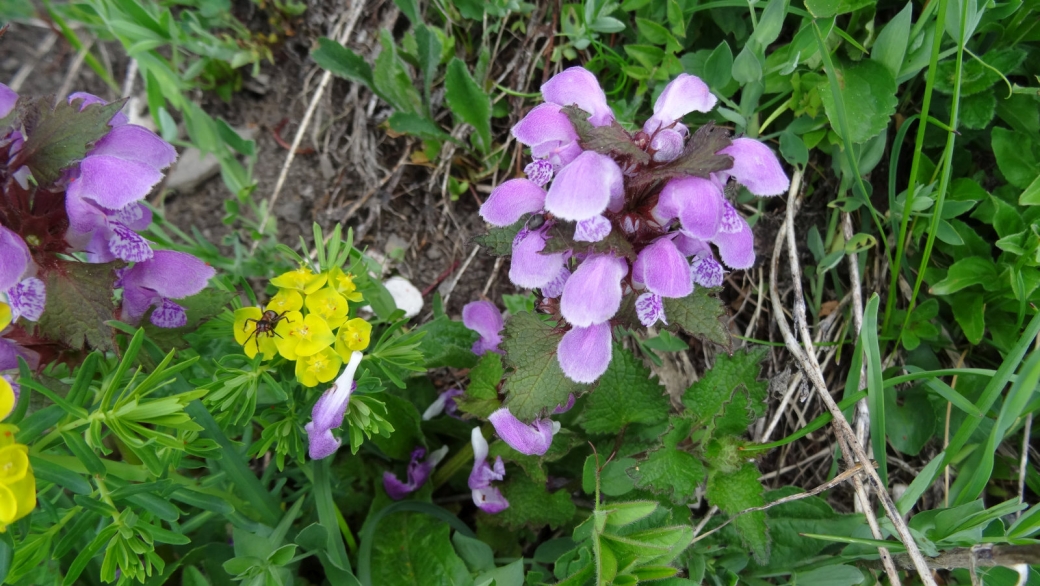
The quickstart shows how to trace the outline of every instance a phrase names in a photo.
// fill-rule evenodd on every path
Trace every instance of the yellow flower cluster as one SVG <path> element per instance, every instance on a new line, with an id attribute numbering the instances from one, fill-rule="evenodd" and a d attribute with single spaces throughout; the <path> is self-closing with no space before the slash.
<path id="1" fill-rule="evenodd" d="M 295 371 L 297 379 L 304 385 L 310 387 L 333 380 L 353 351 L 362 351 L 369 346 L 372 326 L 362 318 L 349 318 L 349 302 L 359 303 L 364 299 L 357 289 L 352 276 L 337 267 L 317 275 L 305 266 L 272 279 L 271 283 L 280 289 L 263 310 L 254 306 L 242 308 L 235 311 L 234 332 L 236 341 L 243 345 L 246 355 L 252 358 L 259 353 L 265 361 L 278 355 L 296 363 Z"/>
<path id="2" fill-rule="evenodd" d="M 36 487 L 35 478 L 28 457 L 28 446 L 15 443 L 14 434 L 18 429 L 10 425 L 0 425 L 0 532 L 5 532 L 8 525 L 28 515 L 36 507 Z"/>

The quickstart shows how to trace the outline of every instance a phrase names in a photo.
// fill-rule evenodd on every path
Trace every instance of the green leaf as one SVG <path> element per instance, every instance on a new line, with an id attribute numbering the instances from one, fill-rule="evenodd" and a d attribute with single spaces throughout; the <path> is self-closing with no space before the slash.
<path id="1" fill-rule="evenodd" d="M 474 586 L 523 586 L 525 578 L 524 573 L 524 559 L 518 559 L 513 562 L 505 566 L 494 568 L 480 574 L 474 578 Z"/>
<path id="2" fill-rule="evenodd" d="M 383 519 L 374 537 L 372 553 L 372 584 L 383 586 L 455 586 L 473 583 L 464 562 L 456 553 L 449 538 L 450 529 L 447 524 L 423 514 L 411 513 L 397 513 Z"/>
<path id="3" fill-rule="evenodd" d="M 652 514 L 660 505 L 654 501 L 633 501 L 631 502 L 613 503 L 605 507 L 607 514 L 606 525 L 620 527 L 634 523 Z"/>
<path id="4" fill-rule="evenodd" d="M 394 3 L 409 20 L 414 25 L 419 25 L 422 21 L 422 14 L 418 4 L 418 0 L 394 0 Z"/>
<path id="5" fill-rule="evenodd" d="M 764 502 L 762 485 L 758 480 L 759 473 L 754 464 L 746 463 L 734 473 L 715 472 L 708 479 L 706 496 L 711 503 L 727 514 L 734 515 L 750 508 L 763 506 Z M 737 530 L 745 542 L 751 549 L 757 563 L 764 564 L 769 560 L 770 542 L 765 513 L 759 510 L 739 516 L 734 522 Z"/>
<path id="6" fill-rule="evenodd" d="M 58 341 L 74 349 L 83 349 L 85 345 L 91 349 L 107 351 L 115 350 L 111 328 L 104 323 L 113 318 L 112 285 L 115 281 L 115 270 L 125 264 L 119 261 L 105 264 L 92 264 L 57 260 L 55 266 L 36 275 L 45 283 L 47 294 L 47 307 L 38 323 L 36 334 L 41 337 Z"/>
<path id="7" fill-rule="evenodd" d="M 415 36 L 420 69 L 423 73 L 424 100 L 429 108 L 432 85 L 440 60 L 442 48 L 442 44 L 436 33 L 424 25 L 418 24 L 415 30 Z"/>
<path id="8" fill-rule="evenodd" d="M 776 41 L 780 34 L 783 24 L 787 9 L 787 0 L 769 0 L 764 9 L 753 32 L 747 42 L 763 49 Z"/>
<path id="9" fill-rule="evenodd" d="M 728 349 L 731 344 L 731 339 L 728 329 L 722 320 L 725 314 L 725 309 L 721 301 L 714 295 L 715 290 L 697 286 L 691 295 L 680 299 L 670 298 L 664 298 L 665 313 L 673 329 L 677 326 L 689 334 L 715 343 Z"/>
<path id="10" fill-rule="evenodd" d="M 1022 206 L 1033 206 L 1040 205 L 1040 174 L 1025 189 L 1021 195 L 1020 195 L 1018 203 Z"/>
<path id="11" fill-rule="evenodd" d="M 878 134 L 886 128 L 897 106 L 895 79 L 885 65 L 873 60 L 863 60 L 857 63 L 835 61 L 835 73 L 837 80 L 839 93 L 845 108 L 851 142 L 855 144 L 863 143 Z M 834 92 L 821 87 L 819 94 L 833 129 L 841 137 L 841 132 Z"/>
<path id="12" fill-rule="evenodd" d="M 512 244 L 518 232 L 523 228 L 530 216 L 526 215 L 515 223 L 506 227 L 490 227 L 487 233 L 474 237 L 473 242 L 485 248 L 489 254 L 496 256 L 509 256 L 512 252 Z"/>
<path id="13" fill-rule="evenodd" d="M 373 435 L 370 440 L 391 458 L 402 460 L 408 460 L 416 446 L 423 445 L 425 441 L 420 427 L 421 417 L 413 403 L 389 393 L 382 393 L 379 397 L 386 405 L 386 414 L 383 418 L 392 425 L 394 431 L 387 437 L 380 435 Z"/>
<path id="14" fill-rule="evenodd" d="M 1010 75 L 1025 59 L 1026 53 L 1022 48 L 1014 48 L 991 51 L 982 56 L 983 63 L 978 59 L 970 56 L 962 65 L 960 75 L 960 90 L 962 98 L 976 94 L 992 87 L 1001 81 L 1001 74 Z M 936 64 L 936 81 L 934 86 L 937 91 L 947 94 L 952 94 L 958 80 L 956 56 Z"/>
<path id="15" fill-rule="evenodd" d="M 537 483 L 522 474 L 507 475 L 506 482 L 499 487 L 509 503 L 509 508 L 493 516 L 486 516 L 488 522 L 515 530 L 524 527 L 537 529 L 547 525 L 554 529 L 569 522 L 576 513 L 576 508 L 566 490 L 549 493 L 546 489 L 544 483 Z"/>
<path id="16" fill-rule="evenodd" d="M 788 571 L 821 552 L 828 544 L 800 535 L 804 533 L 821 533 L 841 535 L 850 535 L 864 526 L 863 515 L 846 514 L 838 515 L 824 499 L 813 496 L 775 506 L 766 511 L 771 543 L 771 552 L 769 562 L 764 568 Z M 769 502 L 803 491 L 795 487 L 786 487 L 766 494 L 765 499 Z"/>
<path id="17" fill-rule="evenodd" d="M 998 167 L 1009 183 L 1021 189 L 1027 189 L 1040 175 L 1040 144 L 1028 135 L 1024 135 L 1001 127 L 993 127 L 991 137 L 991 144 Z"/>
<path id="18" fill-rule="evenodd" d="M 399 133 L 412 135 L 424 139 L 431 140 L 447 140 L 451 137 L 445 132 L 434 122 L 425 116 L 414 112 L 395 112 L 388 120 L 389 125 L 392 130 Z"/>
<path id="19" fill-rule="evenodd" d="M 976 284 L 989 283 L 997 279 L 997 271 L 991 259 L 973 256 L 956 261 L 948 270 L 946 277 L 931 286 L 929 292 L 933 295 L 947 295 Z"/>
<path id="20" fill-rule="evenodd" d="M 464 535 L 457 532 L 452 535 L 452 541 L 456 551 L 471 572 L 482 572 L 495 568 L 494 554 L 490 546 L 482 541 Z"/>
<path id="21" fill-rule="evenodd" d="M 732 71 L 732 78 L 743 85 L 761 80 L 763 75 L 762 64 L 759 58 L 752 50 L 750 46 L 745 45 L 733 62 Z"/>
<path id="22" fill-rule="evenodd" d="M 37 479 L 55 484 L 69 490 L 75 494 L 88 495 L 92 493 L 92 487 L 82 476 L 60 465 L 44 459 L 39 456 L 31 455 L 30 462 Z"/>
<path id="23" fill-rule="evenodd" d="M 852 566 L 844 565 L 836 565 L 834 566 L 826 566 L 803 572 L 799 572 L 795 574 L 795 582 L 798 584 L 811 584 L 815 586 L 851 586 L 863 583 L 864 575 L 860 570 Z"/>
<path id="24" fill-rule="evenodd" d="M 501 355 L 495 352 L 487 352 L 481 358 L 477 365 L 470 370 L 470 382 L 465 393 L 455 399 L 460 411 L 471 414 L 481 419 L 485 419 L 501 406 L 498 396 L 498 386 L 502 381 L 504 374 L 504 368 Z"/>
<path id="25" fill-rule="evenodd" d="M 912 3 L 908 2 L 906 6 L 894 17 L 888 22 L 878 35 L 871 50 L 871 59 L 880 63 L 886 67 L 894 78 L 898 77 L 904 61 L 909 40 L 912 15 Z"/>
<path id="26" fill-rule="evenodd" d="M 872 0 L 808 0 L 804 3 L 812 16 L 818 19 L 828 18 L 854 11 L 872 4 Z"/>
<path id="27" fill-rule="evenodd" d="M 953 296 L 949 301 L 956 321 L 971 344 L 979 344 L 983 337 L 985 329 L 985 301 L 983 296 L 979 294 L 967 293 Z"/>
<path id="28" fill-rule="evenodd" d="M 312 52 L 311 56 L 318 65 L 336 75 L 362 84 L 371 89 L 374 85 L 372 68 L 365 60 L 350 49 L 335 41 L 322 36 L 318 41 L 319 47 Z"/>
<path id="29" fill-rule="evenodd" d="M 15 158 L 29 167 L 35 180 L 42 186 L 49 186 L 60 178 L 62 171 L 83 159 L 93 144 L 109 132 L 108 122 L 123 106 L 125 100 L 118 100 L 107 105 L 95 104 L 88 106 L 79 112 L 82 101 L 70 104 L 62 98 L 52 109 L 48 102 L 53 98 L 35 98 L 21 106 L 23 122 L 28 136 L 21 150 Z"/>
<path id="30" fill-rule="evenodd" d="M 732 79 L 733 60 L 734 60 L 732 53 L 727 41 L 723 40 L 708 56 L 704 64 L 703 71 L 703 77 L 706 84 L 717 91 L 721 90 L 729 84 Z"/>
<path id="31" fill-rule="evenodd" d="M 897 392 L 894 386 L 884 389 L 885 431 L 887 439 L 894 449 L 909 456 L 916 456 L 931 438 L 938 422 L 924 388 L 915 387 Z M 902 400 L 897 403 L 897 397 Z"/>
<path id="32" fill-rule="evenodd" d="M 425 332 L 425 336 L 420 340 L 420 349 L 426 360 L 426 368 L 450 367 L 455 368 L 469 368 L 476 364 L 477 358 L 472 351 L 472 345 L 480 337 L 477 333 L 467 328 L 460 322 L 454 321 L 445 316 L 441 316 L 415 329 L 418 332 Z"/>
<path id="33" fill-rule="evenodd" d="M 472 77 L 464 62 L 454 57 L 448 65 L 444 83 L 446 92 L 445 99 L 449 107 L 458 119 L 473 126 L 479 138 L 478 145 L 479 150 L 486 153 L 491 147 L 491 129 L 490 125 L 491 111 L 491 104 L 488 96 Z"/>
<path id="34" fill-rule="evenodd" d="M 707 422 L 721 412 L 724 404 L 730 401 L 736 389 L 744 387 L 759 416 L 768 390 L 768 382 L 758 380 L 760 373 L 760 362 L 764 359 L 766 351 L 763 347 L 755 350 L 737 351 L 731 355 L 719 354 L 714 367 L 706 371 L 703 377 L 686 390 L 682 398 L 684 404 L 699 423 Z"/>
<path id="35" fill-rule="evenodd" d="M 562 334 L 534 314 L 524 313 L 512 316 L 506 324 L 502 346 L 506 354 L 506 364 L 514 370 L 506 377 L 505 390 L 507 397 L 506 404 L 517 418 L 527 421 L 535 419 L 545 411 L 567 402 L 570 393 L 579 394 L 588 386 L 576 383 L 565 377 L 556 357 L 557 348 Z"/>
<path id="36" fill-rule="evenodd" d="M 636 481 L 636 488 L 645 489 L 668 498 L 677 504 L 683 504 L 696 499 L 696 489 L 705 479 L 705 469 L 700 459 L 676 446 L 690 436 L 691 422 L 687 419 L 672 417 L 673 427 L 662 436 L 662 447 L 652 452 L 634 468 L 630 468 L 629 472 Z"/>
<path id="37" fill-rule="evenodd" d="M 590 395 L 581 424 L 586 432 L 592 434 L 613 434 L 633 423 L 652 425 L 664 422 L 668 418 L 669 404 L 664 387 L 655 379 L 651 379 L 651 371 L 630 352 L 615 344 L 612 353 L 613 357 L 595 392 Z"/>
<path id="38" fill-rule="evenodd" d="M 380 40 L 383 50 L 376 59 L 375 66 L 373 70 L 373 84 L 372 89 L 383 99 L 399 111 L 416 113 L 420 111 L 421 101 L 417 90 L 397 54 L 397 49 L 390 31 L 385 29 L 380 29 Z"/>
<path id="39" fill-rule="evenodd" d="M 994 117 L 996 109 L 996 96 L 992 90 L 982 92 L 962 98 L 960 105 L 960 124 L 965 128 L 976 130 L 984 129 Z"/>
<path id="40" fill-rule="evenodd" d="M 793 165 L 804 165 L 808 162 L 809 152 L 802 138 L 790 131 L 784 131 L 780 136 L 780 151 L 786 161 Z"/>

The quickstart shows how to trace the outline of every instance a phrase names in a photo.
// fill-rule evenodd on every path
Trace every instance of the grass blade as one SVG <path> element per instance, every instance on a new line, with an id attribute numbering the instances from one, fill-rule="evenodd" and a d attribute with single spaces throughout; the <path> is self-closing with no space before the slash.
<path id="1" fill-rule="evenodd" d="M 867 369 L 867 382 L 868 404 L 870 415 L 870 424 L 871 442 L 875 458 L 878 463 L 878 473 L 883 484 L 888 485 L 887 470 L 885 407 L 885 399 L 877 325 L 877 317 L 880 300 L 879 296 L 874 292 L 866 305 L 861 333 L 863 351 Z"/>

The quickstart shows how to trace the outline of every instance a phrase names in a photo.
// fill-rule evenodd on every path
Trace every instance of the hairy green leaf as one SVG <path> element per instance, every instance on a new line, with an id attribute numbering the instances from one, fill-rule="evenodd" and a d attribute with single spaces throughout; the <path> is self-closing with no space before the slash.
<path id="1" fill-rule="evenodd" d="M 372 553 L 372 583 L 387 586 L 458 586 L 472 583 L 466 565 L 456 553 L 449 537 L 450 528 L 447 524 L 424 514 L 414 513 L 396 513 L 382 520 L 374 538 Z"/>
<path id="2" fill-rule="evenodd" d="M 612 351 L 613 357 L 607 370 L 600 379 L 598 388 L 589 398 L 581 425 L 590 434 L 613 434 L 630 424 L 636 423 L 651 425 L 664 422 L 668 417 L 669 402 L 662 385 L 655 379 L 651 379 L 651 371 L 631 353 L 616 345 Z"/>
<path id="3" fill-rule="evenodd" d="M 576 513 L 576 509 L 566 489 L 550 493 L 546 490 L 544 483 L 538 483 L 522 474 L 508 475 L 505 483 L 501 485 L 501 491 L 509 502 L 509 507 L 500 513 L 488 517 L 489 522 L 513 529 L 519 529 L 523 527 L 538 528 L 548 525 L 554 529 L 570 521 Z"/>
<path id="4" fill-rule="evenodd" d="M 633 142 L 632 138 L 622 126 L 613 120 L 608 125 L 596 127 L 588 122 L 589 113 L 573 105 L 564 106 L 561 110 L 571 122 L 577 132 L 582 149 L 626 159 L 632 163 L 641 164 L 646 164 L 650 162 L 650 156 Z"/>
<path id="5" fill-rule="evenodd" d="M 470 368 L 478 361 L 471 348 L 473 344 L 480 337 L 477 333 L 467 328 L 460 322 L 454 321 L 443 315 L 415 329 L 418 332 L 426 332 L 425 336 L 421 339 L 420 348 L 425 359 L 427 368 L 449 367 L 456 368 Z"/>
<path id="6" fill-rule="evenodd" d="M 48 104 L 51 99 L 42 97 L 26 101 L 22 106 L 22 118 L 28 137 L 16 158 L 20 163 L 28 166 L 35 180 L 42 186 L 47 186 L 58 180 L 63 170 L 83 159 L 93 144 L 109 132 L 108 122 L 122 107 L 125 100 L 119 100 L 106 105 L 91 104 L 79 112 L 80 101 L 70 105 L 66 100 L 60 100 L 52 109 Z"/>
<path id="7" fill-rule="evenodd" d="M 114 303 L 112 296 L 112 286 L 115 281 L 114 271 L 124 264 L 118 261 L 104 264 L 59 261 L 55 266 L 37 276 L 45 282 L 47 294 L 47 308 L 38 323 L 37 334 L 46 338 L 59 341 L 75 349 L 82 349 L 85 345 L 92 349 L 107 351 L 115 350 L 112 329 L 103 322 L 113 318 Z"/>
<path id="8" fill-rule="evenodd" d="M 515 223 L 506 227 L 490 227 L 487 233 L 473 238 L 474 243 L 478 244 L 486 249 L 488 253 L 494 256 L 506 256 L 511 254 L 513 242 L 518 232 L 523 228 L 530 216 L 526 214 Z"/>
<path id="9" fill-rule="evenodd" d="M 689 436 L 691 429 L 691 420 L 673 416 L 671 429 L 662 436 L 662 447 L 652 452 L 636 466 L 629 469 L 629 473 L 636 481 L 636 487 L 649 490 L 670 499 L 678 505 L 694 500 L 696 488 L 705 480 L 705 469 L 701 460 L 677 446 Z"/>
<path id="10" fill-rule="evenodd" d="M 894 113 L 897 104 L 895 79 L 885 65 L 873 60 L 862 60 L 857 63 L 837 61 L 835 63 L 839 94 L 842 100 L 848 123 L 849 139 L 854 144 L 864 143 L 885 129 Z M 835 132 L 841 135 L 842 127 L 839 123 L 838 110 L 833 92 L 821 87 L 819 94 Z M 830 81 L 822 81 L 825 87 Z"/>
<path id="11" fill-rule="evenodd" d="M 766 355 L 763 348 L 750 351 L 738 351 L 731 355 L 718 355 L 715 366 L 707 371 L 704 376 L 686 391 L 682 399 L 685 406 L 690 410 L 696 421 L 706 422 L 722 411 L 724 405 L 731 400 L 736 389 L 741 388 L 745 389 L 757 414 L 761 416 L 762 402 L 766 397 L 768 382 L 758 380 L 760 373 L 760 363 Z"/>
<path id="12" fill-rule="evenodd" d="M 709 477 L 706 496 L 711 503 L 727 514 L 734 515 L 750 508 L 762 506 L 764 502 L 762 485 L 758 480 L 759 473 L 754 464 L 745 463 L 740 469 L 732 473 L 715 472 Z M 757 511 L 742 515 L 734 521 L 737 530 L 745 542 L 751 549 L 756 561 L 761 564 L 767 563 L 770 553 L 769 532 L 765 521 L 766 517 L 765 512 Z"/>
<path id="13" fill-rule="evenodd" d="M 689 334 L 708 340 L 726 348 L 731 346 L 731 338 L 728 330 L 722 319 L 725 314 L 725 309 L 721 301 L 714 294 L 716 290 L 697 286 L 691 295 L 680 299 L 670 298 L 664 298 L 665 313 L 671 325 L 670 329 L 680 328 Z"/>
<path id="14" fill-rule="evenodd" d="M 535 314 L 522 313 L 512 316 L 506 324 L 502 346 L 506 353 L 506 364 L 514 370 L 507 376 L 505 386 L 506 404 L 518 419 L 529 421 L 539 417 L 544 411 L 566 403 L 570 394 L 580 394 L 587 386 L 576 383 L 565 377 L 556 356 L 557 347 L 562 335 Z"/>
<path id="15" fill-rule="evenodd" d="M 710 121 L 697 129 L 688 140 L 682 154 L 673 161 L 648 170 L 630 179 L 628 188 L 638 190 L 651 187 L 662 181 L 681 176 L 693 176 L 707 178 L 712 173 L 732 168 L 733 160 L 731 156 L 716 154 L 731 144 L 729 130 L 716 127 Z"/>

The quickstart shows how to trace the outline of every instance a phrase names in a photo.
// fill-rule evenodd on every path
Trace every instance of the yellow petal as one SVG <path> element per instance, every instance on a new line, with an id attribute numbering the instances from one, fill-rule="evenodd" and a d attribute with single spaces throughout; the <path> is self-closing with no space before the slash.
<path id="1" fill-rule="evenodd" d="M 354 302 L 359 302 L 363 300 L 362 294 L 356 291 L 356 286 L 354 282 L 354 276 L 348 273 L 344 273 L 339 267 L 329 270 L 329 282 L 336 290 L 348 300 Z"/>
<path id="2" fill-rule="evenodd" d="M 16 521 L 28 515 L 36 506 L 36 486 L 34 474 L 30 468 L 24 478 L 14 483 L 8 485 L 8 489 L 14 494 L 17 507 L 17 512 L 13 521 Z"/>
<path id="3" fill-rule="evenodd" d="M 328 279 L 326 273 L 315 275 L 309 268 L 301 266 L 300 268 L 294 271 L 290 271 L 272 279 L 270 282 L 279 288 L 290 289 L 294 289 L 309 294 L 313 293 L 322 287 Z"/>
<path id="4" fill-rule="evenodd" d="M 19 444 L 13 444 L 0 449 L 0 484 L 8 485 L 24 478 L 29 469 L 29 463 L 26 446 Z"/>
<path id="5" fill-rule="evenodd" d="M 333 289 L 330 287 L 325 287 L 320 290 L 308 296 L 306 300 L 306 306 L 310 313 L 317 315 L 324 319 L 329 327 L 332 329 L 339 327 L 346 319 L 348 308 L 347 300 Z"/>
<path id="6" fill-rule="evenodd" d="M 280 314 L 284 312 L 299 311 L 303 305 L 303 298 L 299 291 L 292 289 L 280 289 L 278 293 L 271 299 L 265 309 L 277 311 Z"/>
<path id="7" fill-rule="evenodd" d="M 244 344 L 254 330 L 254 322 L 262 317 L 262 311 L 256 307 L 243 307 L 234 312 L 235 321 L 233 326 L 234 336 L 237 343 Z M 253 320 L 248 322 L 246 320 Z"/>
<path id="8" fill-rule="evenodd" d="M 305 386 L 310 387 L 333 380 L 337 375 L 342 364 L 341 358 L 329 347 L 311 356 L 299 357 L 296 363 L 296 378 Z"/>
<path id="9" fill-rule="evenodd" d="M 277 324 L 275 330 L 276 335 L 274 341 L 279 354 L 288 360 L 297 360 L 296 348 L 300 341 L 300 330 L 305 328 L 303 315 L 298 311 L 289 311 Z"/>
<path id="10" fill-rule="evenodd" d="M 0 330 L 4 329 L 11 323 L 12 319 L 12 311 L 9 305 L 0 301 Z"/>
<path id="11" fill-rule="evenodd" d="M 332 345 L 336 338 L 328 324 L 319 316 L 315 314 L 309 314 L 304 319 L 304 327 L 299 331 L 300 335 L 300 341 L 295 350 L 298 356 L 311 356 Z"/>
<path id="12" fill-rule="evenodd" d="M 0 424 L 0 448 L 15 444 L 15 433 L 19 430 L 16 426 L 8 424 Z"/>
<path id="13" fill-rule="evenodd" d="M 13 410 L 17 401 L 17 398 L 14 393 L 12 386 L 7 379 L 0 375 L 0 419 L 6 418 Z"/>
<path id="14" fill-rule="evenodd" d="M 355 318 L 347 321 L 340 329 L 336 341 L 336 351 L 344 360 L 348 360 L 351 353 L 355 351 L 363 351 L 369 346 L 372 327 L 370 323 L 361 318 Z"/>
<path id="15" fill-rule="evenodd" d="M 16 516 L 18 511 L 18 500 L 14 493 L 6 486 L 0 484 L 0 524 L 6 525 L 11 523 L 16 520 Z"/>

